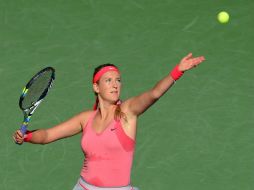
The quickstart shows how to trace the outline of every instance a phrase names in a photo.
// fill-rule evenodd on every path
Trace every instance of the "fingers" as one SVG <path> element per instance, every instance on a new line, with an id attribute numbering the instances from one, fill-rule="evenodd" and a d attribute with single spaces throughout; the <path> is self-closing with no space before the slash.
<path id="1" fill-rule="evenodd" d="M 189 59 L 192 57 L 192 53 L 190 53 L 184 58 Z"/>
<path id="2" fill-rule="evenodd" d="M 188 55 L 183 58 L 182 58 L 181 62 L 185 62 L 192 57 L 192 53 L 189 53 Z"/>
<path id="3" fill-rule="evenodd" d="M 15 143 L 20 144 L 22 144 L 24 140 L 24 136 L 20 130 L 17 130 L 13 135 L 13 139 Z"/>
<path id="4" fill-rule="evenodd" d="M 13 141 L 17 144 L 22 144 L 23 142 L 23 141 L 18 139 L 13 136 Z"/>
<path id="5" fill-rule="evenodd" d="M 17 133 L 18 137 L 23 138 L 23 136 L 24 136 L 20 130 L 17 130 Z"/>
<path id="6" fill-rule="evenodd" d="M 182 59 L 179 65 L 179 70 L 182 71 L 186 71 L 191 69 L 195 67 L 201 63 L 205 60 L 204 56 L 194 57 L 192 57 L 192 53 L 189 53 L 187 56 Z"/>
<path id="7" fill-rule="evenodd" d="M 193 66 L 197 66 L 198 65 L 205 60 L 204 56 L 199 56 L 201 57 L 194 58 L 192 61 Z"/>

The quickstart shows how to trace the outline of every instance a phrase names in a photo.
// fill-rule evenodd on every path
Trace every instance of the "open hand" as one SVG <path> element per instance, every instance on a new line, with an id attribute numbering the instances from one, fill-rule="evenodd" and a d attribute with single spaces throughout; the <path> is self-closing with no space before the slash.
<path id="1" fill-rule="evenodd" d="M 201 63 L 205 60 L 204 56 L 194 57 L 192 57 L 192 53 L 190 53 L 182 59 L 179 64 L 179 70 L 183 72 L 191 69 L 195 67 Z"/>

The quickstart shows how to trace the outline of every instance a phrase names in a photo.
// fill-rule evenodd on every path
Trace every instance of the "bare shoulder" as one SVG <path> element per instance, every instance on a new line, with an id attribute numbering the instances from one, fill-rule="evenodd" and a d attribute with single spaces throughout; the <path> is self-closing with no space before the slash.
<path id="1" fill-rule="evenodd" d="M 128 99 L 124 101 L 123 100 L 120 106 L 123 113 L 124 112 L 126 115 L 129 111 L 129 104 L 130 100 Z"/>
<path id="2" fill-rule="evenodd" d="M 122 111 L 128 112 L 128 109 L 130 105 L 131 98 L 123 101 L 122 102 L 120 106 Z"/>
<path id="3" fill-rule="evenodd" d="M 90 110 L 81 112 L 75 116 L 78 117 L 79 120 L 82 126 L 83 129 L 85 127 L 87 122 L 88 122 L 88 120 L 90 117 L 93 112 L 94 114 L 94 110 Z"/>
<path id="4" fill-rule="evenodd" d="M 122 112 L 123 112 L 130 117 L 137 117 L 129 110 L 131 110 L 130 107 L 131 105 L 130 104 L 133 98 L 130 98 L 122 102 L 120 107 L 121 107 Z"/>
<path id="5" fill-rule="evenodd" d="M 121 106 L 121 110 L 125 115 L 127 120 L 130 122 L 132 121 L 136 123 L 137 118 L 138 116 L 134 114 L 130 111 L 130 100 L 132 99 L 128 99 L 128 100 L 122 102 Z"/>
<path id="6" fill-rule="evenodd" d="M 80 113 L 75 116 L 86 118 L 90 116 L 88 115 L 90 115 L 95 111 L 93 110 L 88 110 L 86 111 L 80 112 Z"/>

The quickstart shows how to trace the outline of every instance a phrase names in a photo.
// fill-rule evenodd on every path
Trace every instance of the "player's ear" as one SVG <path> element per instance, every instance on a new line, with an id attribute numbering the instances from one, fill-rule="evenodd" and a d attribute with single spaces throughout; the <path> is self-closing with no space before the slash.
<path id="1" fill-rule="evenodd" d="M 93 83 L 93 88 L 94 92 L 99 93 L 99 88 L 97 83 Z"/>

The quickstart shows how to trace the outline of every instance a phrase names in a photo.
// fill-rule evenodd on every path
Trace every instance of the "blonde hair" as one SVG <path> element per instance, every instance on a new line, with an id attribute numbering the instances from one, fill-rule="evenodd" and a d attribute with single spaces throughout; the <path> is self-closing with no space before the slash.
<path id="1" fill-rule="evenodd" d="M 117 104 L 115 105 L 117 106 L 115 110 L 114 117 L 114 118 L 116 121 L 120 121 L 120 119 L 125 119 L 123 120 L 127 121 L 127 118 L 125 113 L 123 112 L 122 112 L 120 104 L 121 104 L 121 100 L 118 100 Z"/>

